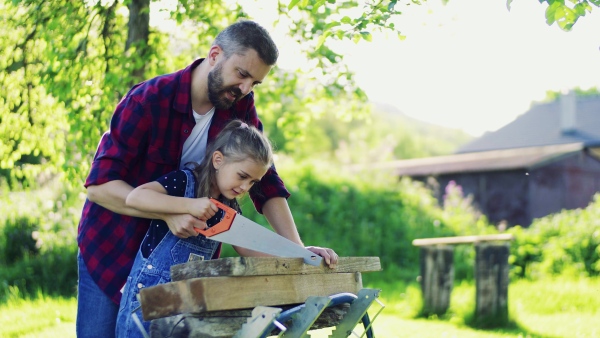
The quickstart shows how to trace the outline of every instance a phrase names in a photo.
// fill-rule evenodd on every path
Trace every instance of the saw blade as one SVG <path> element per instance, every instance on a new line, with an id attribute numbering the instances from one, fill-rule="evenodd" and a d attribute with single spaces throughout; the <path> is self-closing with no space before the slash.
<path id="1" fill-rule="evenodd" d="M 322 258 L 316 254 L 284 237 L 240 215 L 236 215 L 229 230 L 209 237 L 214 240 L 280 257 L 298 257 L 303 258 L 305 263 L 311 265 L 318 266 L 322 263 Z"/>

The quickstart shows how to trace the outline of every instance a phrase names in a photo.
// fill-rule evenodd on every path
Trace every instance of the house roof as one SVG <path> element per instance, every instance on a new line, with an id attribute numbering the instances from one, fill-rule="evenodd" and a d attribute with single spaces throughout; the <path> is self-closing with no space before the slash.
<path id="1" fill-rule="evenodd" d="M 464 153 L 516 148 L 532 147 L 575 143 L 580 142 L 587 146 L 600 145 L 600 96 L 574 97 L 574 123 L 571 130 L 564 131 L 561 122 L 563 110 L 561 106 L 561 100 L 556 100 L 550 103 L 536 104 L 528 111 L 512 122 L 495 132 L 485 134 L 460 148 L 456 153 Z"/>
<path id="2" fill-rule="evenodd" d="M 482 152 L 461 154 L 395 161 L 376 165 L 370 165 L 370 169 L 390 169 L 400 176 L 422 176 L 457 173 L 491 171 L 515 169 L 528 169 L 530 170 L 549 162 L 568 155 L 582 151 L 586 146 L 581 142 L 574 143 L 548 146 L 497 150 Z"/>

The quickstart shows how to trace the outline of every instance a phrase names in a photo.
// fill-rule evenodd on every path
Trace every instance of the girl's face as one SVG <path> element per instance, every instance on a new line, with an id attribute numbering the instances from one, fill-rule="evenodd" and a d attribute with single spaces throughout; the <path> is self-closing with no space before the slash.
<path id="1" fill-rule="evenodd" d="M 261 165 L 250 159 L 239 162 L 229 162 L 224 159 L 221 154 L 216 164 L 214 156 L 213 157 L 213 164 L 218 170 L 216 174 L 217 187 L 219 191 L 213 191 L 216 193 L 211 197 L 217 197 L 219 193 L 228 199 L 233 199 L 248 191 L 256 183 L 264 176 L 268 169 L 268 167 Z"/>

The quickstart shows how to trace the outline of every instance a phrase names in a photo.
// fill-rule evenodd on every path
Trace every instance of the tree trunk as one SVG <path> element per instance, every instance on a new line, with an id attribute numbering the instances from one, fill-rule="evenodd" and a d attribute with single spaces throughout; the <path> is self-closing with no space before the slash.
<path id="1" fill-rule="evenodd" d="M 135 58 L 141 58 L 140 62 L 135 62 L 132 71 L 132 75 L 136 83 L 144 79 L 145 65 L 146 64 L 145 59 L 148 54 L 149 28 L 149 6 L 150 0 L 132 0 L 128 6 L 129 11 L 128 36 L 126 43 L 126 51 L 129 51 L 131 47 L 136 47 Z"/>

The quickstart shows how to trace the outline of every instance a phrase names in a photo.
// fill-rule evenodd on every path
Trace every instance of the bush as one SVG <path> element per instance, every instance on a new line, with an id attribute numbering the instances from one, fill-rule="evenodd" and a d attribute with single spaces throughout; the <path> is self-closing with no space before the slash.
<path id="1" fill-rule="evenodd" d="M 454 195 L 446 200 L 453 201 L 441 209 L 432 193 L 419 183 L 404 179 L 399 181 L 393 175 L 366 173 L 355 175 L 346 175 L 341 169 L 329 166 L 319 168 L 315 165 L 289 166 L 294 169 L 282 175 L 293 196 L 288 200 L 298 228 L 306 245 L 333 247 L 341 256 L 379 256 L 384 272 L 365 274 L 365 283 L 380 281 L 414 281 L 419 274 L 419 248 L 413 246 L 412 241 L 417 238 L 436 237 L 478 233 L 484 225 L 478 215 L 461 201 L 462 194 Z M 12 247 L 31 248 L 24 252 L 9 250 L 12 260 L 7 261 L 7 267 L 0 272 L 0 297 L 7 292 L 9 286 L 17 286 L 24 295 L 29 296 L 39 288 L 45 293 L 66 295 L 72 292 L 77 278 L 76 251 L 76 230 L 84 197 L 78 190 L 57 184 L 47 191 L 13 194 L 11 200 L 17 201 L 0 206 L 0 222 L 0 230 L 19 233 L 21 237 L 11 242 Z M 472 278 L 474 252 L 470 246 L 457 246 L 455 253 L 455 268 L 457 278 Z M 246 199 L 241 203 L 245 216 L 265 225 L 267 220 L 256 213 L 250 201 Z M 224 256 L 236 255 L 229 246 L 225 246 Z M 15 221 L 5 218 L 8 212 Z M 0 231 L 5 240 L 9 237 Z"/>
<path id="2" fill-rule="evenodd" d="M 0 262 L 3 266 L 0 270 L 0 299 L 6 299 L 10 288 L 16 289 L 25 297 L 35 297 L 41 290 L 43 294 L 73 296 L 77 279 L 76 246 L 76 230 L 84 197 L 79 191 L 62 182 L 57 181 L 38 191 L 10 192 L 0 200 Z"/>
<path id="3" fill-rule="evenodd" d="M 77 247 L 62 247 L 34 256 L 26 256 L 21 260 L 15 262 L 0 270 L 0 300 L 4 300 L 9 294 L 9 287 L 17 287 L 20 293 L 24 296 L 34 296 L 41 292 L 46 295 L 74 296 L 76 290 L 77 276 L 78 276 L 76 259 L 77 251 Z"/>
<path id="4" fill-rule="evenodd" d="M 36 239 L 38 227 L 32 218 L 26 216 L 22 216 L 15 219 L 8 219 L 1 229 L 2 235 L 0 245 L 0 263 L 7 265 L 31 256 L 35 256 L 39 252 L 39 248 L 36 244 Z"/>
<path id="5" fill-rule="evenodd" d="M 586 209 L 567 210 L 535 220 L 528 229 L 517 227 L 510 229 L 516 238 L 512 245 L 512 253 L 510 261 L 515 267 L 513 276 L 533 278 L 548 275 L 567 275 L 575 277 L 586 276 L 600 276 L 600 194 L 598 194 Z"/>
<path id="6" fill-rule="evenodd" d="M 288 201 L 301 237 L 306 245 L 331 247 L 341 256 L 379 256 L 384 271 L 373 275 L 390 282 L 395 280 L 414 281 L 419 274 L 419 249 L 411 244 L 416 238 L 438 237 L 459 235 L 454 229 L 468 230 L 476 233 L 475 227 L 480 226 L 478 215 L 467 215 L 471 210 L 464 211 L 459 208 L 446 212 L 440 208 L 432 193 L 420 183 L 404 179 L 399 181 L 392 176 L 377 176 L 373 172 L 358 174 L 352 177 L 344 174 L 341 169 L 329 167 L 319 168 L 312 166 L 296 166 L 294 171 L 281 173 L 292 195 Z M 459 278 L 472 278 L 474 251 L 467 246 L 459 246 L 455 253 L 455 265 Z M 242 204 L 244 215 L 262 224 L 267 225 L 265 218 L 258 215 L 249 201 L 245 200 Z M 368 279 L 378 278 L 367 274 Z"/>

